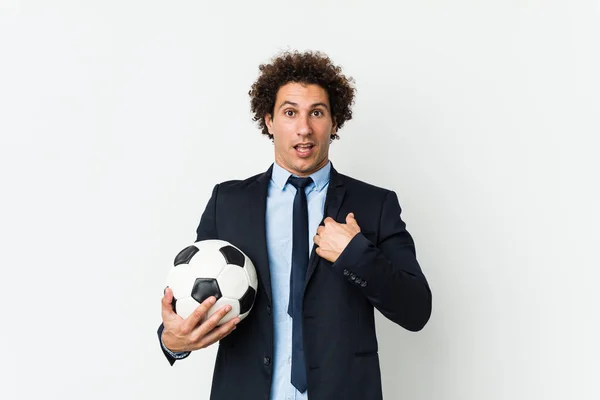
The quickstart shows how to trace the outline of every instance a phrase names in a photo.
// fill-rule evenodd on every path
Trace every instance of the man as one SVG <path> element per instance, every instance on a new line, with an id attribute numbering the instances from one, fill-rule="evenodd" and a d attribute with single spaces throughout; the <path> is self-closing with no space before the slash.
<path id="1" fill-rule="evenodd" d="M 242 181 L 231 181 L 216 185 L 197 229 L 197 240 L 222 239 L 237 245 L 255 264 L 260 282 L 253 310 L 242 323 L 236 318 L 216 328 L 217 322 L 230 310 L 224 307 L 203 323 L 199 323 L 215 299 L 206 299 L 186 321 L 176 315 L 171 308 L 172 293 L 167 287 L 162 302 L 162 324 L 158 332 L 164 352 L 171 364 L 193 351 L 220 341 L 215 365 L 211 395 L 212 400 L 254 399 L 367 400 L 382 399 L 382 393 L 374 315 L 374 307 L 392 321 L 411 331 L 421 330 L 430 318 L 432 293 L 416 259 L 413 241 L 400 217 L 401 210 L 395 193 L 337 173 L 328 158 L 329 147 L 343 124 L 352 117 L 351 106 L 354 96 L 352 84 L 324 54 L 308 52 L 283 53 L 269 64 L 260 66 L 261 74 L 250 92 L 252 109 L 263 133 L 273 139 L 275 162 L 266 172 Z"/>

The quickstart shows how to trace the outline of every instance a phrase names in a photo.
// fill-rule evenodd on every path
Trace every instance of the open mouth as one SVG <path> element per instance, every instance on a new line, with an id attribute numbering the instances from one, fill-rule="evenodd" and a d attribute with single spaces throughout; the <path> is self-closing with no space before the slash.
<path id="1" fill-rule="evenodd" d="M 313 147 L 314 149 L 314 144 L 308 143 L 306 144 L 299 144 L 295 146 L 294 147 L 294 148 L 299 156 L 307 156 L 311 154 Z"/>
<path id="2" fill-rule="evenodd" d="M 313 148 L 314 146 L 315 145 L 311 143 L 308 143 L 304 144 L 298 144 L 293 147 L 297 150 L 309 150 Z"/>

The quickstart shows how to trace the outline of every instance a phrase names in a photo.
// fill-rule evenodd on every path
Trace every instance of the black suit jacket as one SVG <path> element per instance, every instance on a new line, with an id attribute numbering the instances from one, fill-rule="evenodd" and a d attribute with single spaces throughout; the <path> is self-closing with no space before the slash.
<path id="1" fill-rule="evenodd" d="M 309 400 L 376 400 L 382 398 L 381 380 L 374 317 L 374 307 L 392 321 L 411 331 L 421 330 L 429 319 L 431 311 L 431 291 L 416 259 L 413 241 L 400 217 L 401 210 L 395 193 L 342 175 L 332 167 L 324 214 L 344 224 L 347 213 L 353 212 L 361 229 L 334 264 L 317 256 L 313 248 L 307 273 L 303 309 L 303 333 L 307 370 Z M 254 262 L 259 279 L 259 289 L 252 311 L 229 336 L 220 341 L 214 371 L 211 394 L 211 400 L 270 399 L 274 341 L 271 282 L 265 233 L 266 198 L 272 167 L 266 172 L 242 181 L 230 181 L 215 186 L 197 230 L 197 240 L 221 239 L 238 246 Z M 176 361 L 165 352 L 172 365 Z M 162 334 L 162 324 L 157 334 Z"/>

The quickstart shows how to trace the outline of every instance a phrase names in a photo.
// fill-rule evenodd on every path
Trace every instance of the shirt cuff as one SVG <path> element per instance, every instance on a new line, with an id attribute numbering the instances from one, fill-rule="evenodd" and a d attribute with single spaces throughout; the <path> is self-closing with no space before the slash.
<path id="1" fill-rule="evenodd" d="M 161 336 L 160 340 L 162 348 L 172 357 L 175 359 L 182 359 L 187 357 L 188 355 L 189 357 L 190 352 L 173 352 L 166 347 L 163 342 Z"/>

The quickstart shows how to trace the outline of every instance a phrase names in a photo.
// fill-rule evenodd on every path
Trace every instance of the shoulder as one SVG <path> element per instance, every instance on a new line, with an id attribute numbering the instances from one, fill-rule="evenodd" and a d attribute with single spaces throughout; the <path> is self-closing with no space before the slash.
<path id="1" fill-rule="evenodd" d="M 236 179 L 224 181 L 217 184 L 214 189 L 221 193 L 225 192 L 227 193 L 244 191 L 259 182 L 266 179 L 267 181 L 269 178 L 268 171 L 266 172 L 260 173 L 249 177 L 245 179 Z"/>
<path id="2" fill-rule="evenodd" d="M 383 199 L 389 195 L 394 192 L 386 188 L 380 187 L 340 173 L 338 173 L 338 177 L 340 181 L 348 191 L 359 193 L 365 196 L 378 198 Z"/>

